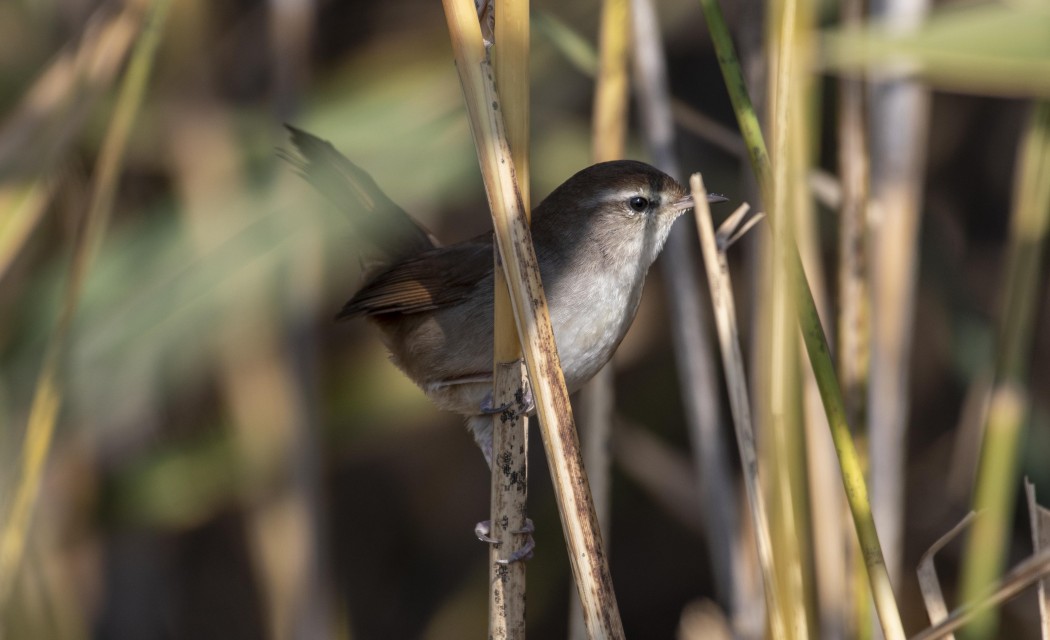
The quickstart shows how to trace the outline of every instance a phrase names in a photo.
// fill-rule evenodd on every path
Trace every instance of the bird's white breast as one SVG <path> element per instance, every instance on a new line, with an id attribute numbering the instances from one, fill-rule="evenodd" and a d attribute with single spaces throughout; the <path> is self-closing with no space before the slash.
<path id="1" fill-rule="evenodd" d="M 640 298 L 643 281 L 648 265 L 631 264 L 619 267 L 616 273 L 606 272 L 558 283 L 557 302 L 551 309 L 553 329 L 567 385 L 572 392 L 592 377 L 609 359 L 631 324 Z"/>

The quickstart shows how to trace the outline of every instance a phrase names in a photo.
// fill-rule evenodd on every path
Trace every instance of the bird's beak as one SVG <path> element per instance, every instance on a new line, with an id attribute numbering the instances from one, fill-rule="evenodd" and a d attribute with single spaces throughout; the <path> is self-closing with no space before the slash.
<path id="1" fill-rule="evenodd" d="M 694 202 L 691 195 L 686 195 L 674 203 L 675 209 L 680 210 L 693 208 Z M 718 203 L 728 201 L 728 198 L 718 194 L 708 194 L 707 199 L 709 203 Z"/>

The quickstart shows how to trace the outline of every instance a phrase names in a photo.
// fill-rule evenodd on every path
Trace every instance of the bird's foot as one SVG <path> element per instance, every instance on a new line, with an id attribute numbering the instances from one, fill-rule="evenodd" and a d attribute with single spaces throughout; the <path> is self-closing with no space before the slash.
<path id="1" fill-rule="evenodd" d="M 495 562 L 499 564 L 506 565 L 521 561 L 532 559 L 535 546 L 535 542 L 531 534 L 536 530 L 531 519 L 526 518 L 525 525 L 520 529 L 509 531 L 513 534 L 525 534 L 527 535 L 524 545 L 520 548 L 516 550 L 506 559 L 499 559 Z M 500 544 L 500 541 L 491 536 L 491 520 L 478 522 L 475 528 L 475 534 L 479 540 L 491 544 Z"/>
<path id="2" fill-rule="evenodd" d="M 531 388 L 526 379 L 523 382 L 523 386 L 516 391 L 514 399 L 496 406 L 494 403 L 491 391 L 486 394 L 480 405 L 480 412 L 485 415 L 496 415 L 510 412 L 512 417 L 519 417 L 532 414 L 535 410 L 535 403 Z"/>

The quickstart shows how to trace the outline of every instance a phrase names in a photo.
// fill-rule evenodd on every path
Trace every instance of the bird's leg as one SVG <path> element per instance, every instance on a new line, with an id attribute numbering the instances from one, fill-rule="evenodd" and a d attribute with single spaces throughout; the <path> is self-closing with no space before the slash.
<path id="1" fill-rule="evenodd" d="M 487 465 L 491 471 L 492 463 L 493 436 L 492 431 L 493 427 L 491 415 L 478 415 L 467 417 L 467 425 L 486 460 Z"/>
<path id="2" fill-rule="evenodd" d="M 521 387 L 516 391 L 514 399 L 500 407 L 493 407 L 492 392 L 487 394 L 481 404 L 481 415 L 468 417 L 468 425 L 490 468 L 492 467 L 493 429 L 493 414 L 508 414 L 505 420 L 521 417 L 527 415 L 535 410 L 534 399 L 526 376 Z M 511 534 L 526 534 L 524 544 L 507 558 L 498 560 L 501 565 L 531 559 L 536 545 L 532 535 L 535 529 L 532 520 L 527 518 L 522 529 L 511 530 Z M 492 522 L 486 519 L 475 526 L 475 535 L 479 540 L 492 544 L 500 544 L 499 540 L 491 536 Z"/>

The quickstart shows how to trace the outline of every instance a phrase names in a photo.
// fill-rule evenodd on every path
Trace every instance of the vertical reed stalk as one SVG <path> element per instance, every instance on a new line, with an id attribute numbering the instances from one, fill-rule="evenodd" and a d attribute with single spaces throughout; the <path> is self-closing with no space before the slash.
<path id="1" fill-rule="evenodd" d="M 499 99 L 493 83 L 475 7 L 469 0 L 443 0 L 458 70 L 492 215 L 500 254 L 505 269 L 520 343 L 523 349 L 567 546 L 589 633 L 594 638 L 623 638 L 623 632 L 607 559 L 582 462 L 576 430 L 555 344 L 535 253 L 516 180 L 513 161 L 506 140 Z"/>
<path id="2" fill-rule="evenodd" d="M 694 200 L 699 238 L 710 289 L 725 373 L 748 501 L 754 525 L 758 559 L 762 575 L 769 632 L 774 640 L 791 637 L 787 619 L 778 585 L 768 512 L 759 477 L 759 463 L 756 451 L 754 430 L 751 419 L 746 377 L 741 353 L 730 277 L 725 252 L 718 249 L 706 195 L 706 189 L 699 174 L 693 174 L 690 185 Z"/>
<path id="3" fill-rule="evenodd" d="M 495 640 L 506 638 L 523 640 L 526 636 L 526 567 L 524 562 L 505 563 L 524 542 L 520 533 L 526 529 L 528 478 L 528 417 L 513 413 L 493 417 L 493 443 L 491 476 L 490 535 L 500 542 L 489 547 L 489 637 Z M 527 220 L 530 213 L 529 182 L 529 0 L 502 0 L 495 8 L 493 58 L 496 82 L 502 101 L 507 140 L 517 173 L 517 181 L 523 212 Z M 495 276 L 493 401 L 495 405 L 512 404 L 523 386 L 525 372 L 505 273 L 499 258 L 498 250 L 494 249 Z"/>
<path id="4" fill-rule="evenodd" d="M 628 103 L 628 59 L 631 44 L 628 0 L 603 0 L 600 23 L 599 52 L 592 121 L 592 159 L 595 163 L 623 159 L 626 140 Z M 583 457 L 603 538 L 608 545 L 611 513 L 611 446 L 613 409 L 615 400 L 613 367 L 610 363 L 603 367 L 598 373 L 580 392 Z M 586 635 L 578 597 L 574 593 L 570 606 L 570 638 L 582 640 Z"/>
<path id="5" fill-rule="evenodd" d="M 771 289 L 772 306 L 769 397 L 765 398 L 770 409 L 762 431 L 770 455 L 772 520 L 781 600 L 789 613 L 790 628 L 796 637 L 808 637 L 810 624 L 807 614 L 813 610 L 807 559 L 810 553 L 808 530 L 808 497 L 805 490 L 805 434 L 800 416 L 799 344 L 787 274 L 781 269 L 773 268 Z M 810 33 L 808 3 L 793 0 L 770 7 L 770 120 L 773 133 L 774 202 L 771 208 L 777 212 L 778 224 L 773 228 L 772 265 L 781 264 L 791 250 L 788 232 L 810 221 L 810 197 L 804 179 L 809 163 L 807 122 L 811 108 L 807 101 L 805 65 Z M 818 276 L 822 270 L 807 272 Z M 812 259 L 808 267 L 816 267 Z"/>
<path id="6" fill-rule="evenodd" d="M 888 571 L 892 577 L 899 576 L 903 538 L 904 480 L 910 375 L 909 371 L 916 297 L 919 221 L 925 170 L 925 155 L 930 93 L 918 82 L 908 79 L 898 79 L 872 86 L 870 104 L 871 196 L 872 218 L 871 238 L 872 292 L 872 343 L 869 397 L 870 474 L 872 507 L 881 531 Z M 929 0 L 877 0 L 872 3 L 872 15 L 902 33 L 916 28 L 929 8 Z"/>
<path id="7" fill-rule="evenodd" d="M 628 11 L 628 0 L 603 0 L 600 30 L 599 65 L 596 79 L 592 131 L 592 161 L 596 163 L 623 159 L 626 145 L 629 85 L 628 65 L 631 46 L 630 19 Z M 611 512 L 610 444 L 614 398 L 612 367 L 607 364 L 584 389 L 581 398 L 587 409 L 584 426 L 584 455 L 602 531 L 607 535 Z"/>
<path id="8" fill-rule="evenodd" d="M 629 7 L 628 0 L 603 0 L 600 30 L 599 61 L 596 80 L 592 136 L 592 153 L 595 163 L 622 158 L 625 146 L 628 86 L 628 64 L 631 40 Z"/>

